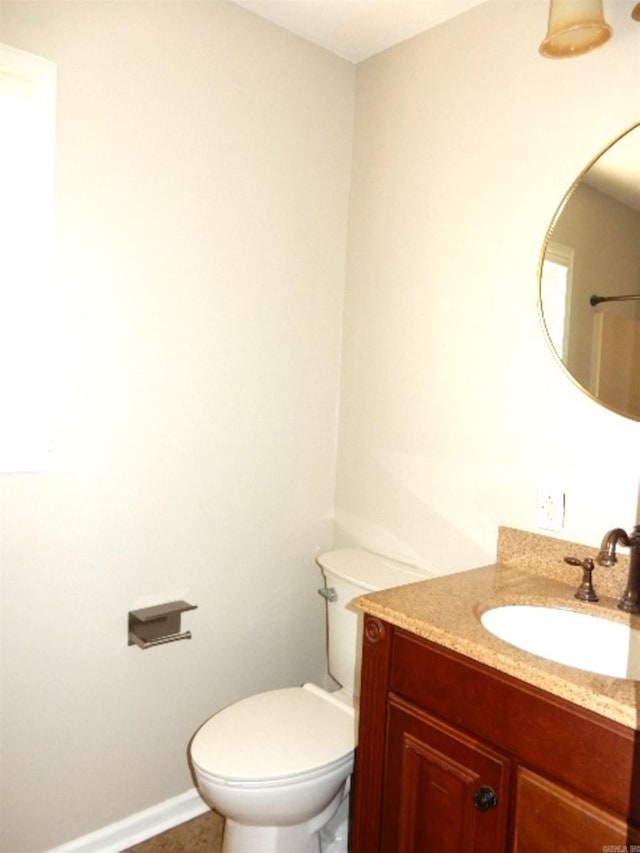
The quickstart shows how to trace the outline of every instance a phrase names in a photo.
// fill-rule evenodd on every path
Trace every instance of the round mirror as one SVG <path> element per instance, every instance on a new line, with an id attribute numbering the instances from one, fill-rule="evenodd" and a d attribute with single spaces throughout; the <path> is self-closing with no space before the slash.
<path id="1" fill-rule="evenodd" d="M 549 340 L 556 354 L 572 378 L 586 393 L 606 407 L 626 417 L 640 421 L 640 125 L 636 125 L 617 139 L 584 170 L 566 194 L 552 221 L 545 240 L 539 270 L 539 306 Z"/>

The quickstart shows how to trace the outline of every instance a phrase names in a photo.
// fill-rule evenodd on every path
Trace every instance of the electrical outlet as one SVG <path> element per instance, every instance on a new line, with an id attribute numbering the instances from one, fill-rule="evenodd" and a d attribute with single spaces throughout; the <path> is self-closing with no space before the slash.
<path id="1" fill-rule="evenodd" d="M 549 486 L 539 486 L 537 496 L 537 527 L 540 529 L 557 532 L 561 531 L 564 526 L 565 510 L 565 493 L 561 488 Z"/>

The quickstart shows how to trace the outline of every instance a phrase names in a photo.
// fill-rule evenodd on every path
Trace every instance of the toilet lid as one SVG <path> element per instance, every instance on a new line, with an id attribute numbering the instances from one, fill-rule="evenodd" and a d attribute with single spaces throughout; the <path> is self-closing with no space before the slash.
<path id="1" fill-rule="evenodd" d="M 305 773 L 340 760 L 353 752 L 355 737 L 353 709 L 334 700 L 322 697 L 324 692 L 311 684 L 309 689 L 303 687 L 279 689 L 251 696 L 227 707 L 215 715 L 198 730 L 191 744 L 191 756 L 194 762 L 206 772 L 227 780 L 250 780 L 272 779 Z"/>

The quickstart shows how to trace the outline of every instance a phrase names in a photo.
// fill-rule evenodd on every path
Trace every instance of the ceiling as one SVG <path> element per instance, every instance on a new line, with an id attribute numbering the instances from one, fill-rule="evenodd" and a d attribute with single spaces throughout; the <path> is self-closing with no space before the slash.
<path id="1" fill-rule="evenodd" d="M 357 63 L 392 46 L 480 4 L 483 0 L 232 0 L 238 5 L 352 62 Z"/>

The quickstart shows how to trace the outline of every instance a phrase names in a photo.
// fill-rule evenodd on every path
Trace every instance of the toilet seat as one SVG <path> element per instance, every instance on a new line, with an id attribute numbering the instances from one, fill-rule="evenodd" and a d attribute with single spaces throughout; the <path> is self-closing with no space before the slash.
<path id="1" fill-rule="evenodd" d="M 200 771 L 209 778 L 228 785 L 254 785 L 284 784 L 289 778 L 293 784 L 303 777 L 315 777 L 341 764 L 347 764 L 352 760 L 355 741 L 353 708 L 315 685 L 309 684 L 302 687 L 273 690 L 251 696 L 227 707 L 213 716 L 198 730 L 191 744 L 191 758 Z"/>

